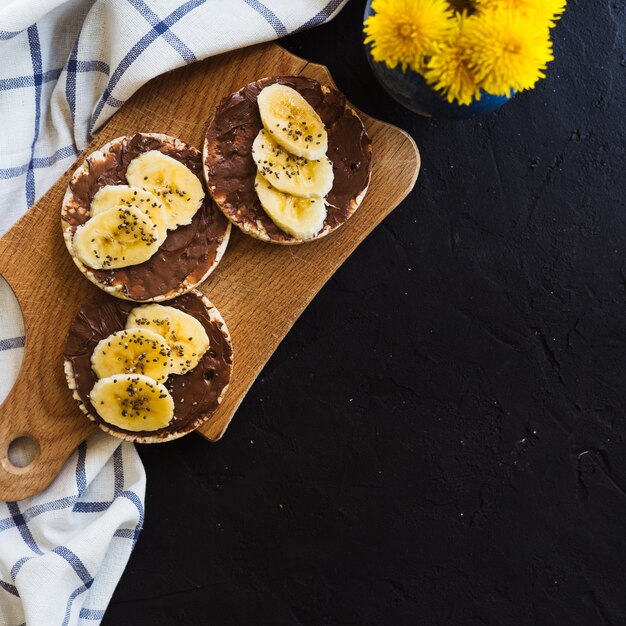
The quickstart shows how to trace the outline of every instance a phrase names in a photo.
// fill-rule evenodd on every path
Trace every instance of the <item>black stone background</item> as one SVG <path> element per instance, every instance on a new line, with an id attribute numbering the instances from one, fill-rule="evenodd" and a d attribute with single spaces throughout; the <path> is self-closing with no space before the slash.
<path id="1" fill-rule="evenodd" d="M 368 68 L 361 43 L 362 0 L 353 0 L 332 23 L 284 40 L 290 51 L 329 67 L 338 85 L 360 109 L 409 131 L 421 149 L 423 167 L 414 191 L 344 264 L 298 321 L 247 396 L 223 440 L 215 446 L 193 435 L 168 445 L 139 447 L 148 475 L 146 525 L 105 618 L 104 625 L 409 624 L 480 626 L 626 624 L 626 234 L 624 126 L 626 4 L 621 0 L 573 0 L 554 35 L 556 55 L 546 80 L 486 118 L 460 122 L 431 121 L 404 110 L 382 91 Z"/>

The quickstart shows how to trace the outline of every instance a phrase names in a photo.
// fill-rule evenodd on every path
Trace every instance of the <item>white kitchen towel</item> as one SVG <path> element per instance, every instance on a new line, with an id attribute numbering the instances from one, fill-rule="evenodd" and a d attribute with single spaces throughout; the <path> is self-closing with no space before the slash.
<path id="1" fill-rule="evenodd" d="M 91 0 L 0 0 L 0 120 L 0 236 L 53 184 L 108 119 L 150 78 L 175 68 L 229 50 L 276 38 L 326 22 L 337 14 L 346 0 Z M 0 503 L 0 626 L 49 626 L 99 623 L 143 524 L 144 472 L 135 447 L 99 432 L 80 447 L 51 486 L 41 494 L 18 503 Z M 25 338 L 19 309 L 7 284 L 0 279 L 0 403 L 4 400 L 19 370 Z"/>
<path id="2" fill-rule="evenodd" d="M 72 624 L 96 624 L 100 622 L 141 530 L 144 516 L 145 472 L 133 445 L 99 431 L 80 445 L 55 481 L 41 494 L 20 502 L 0 503 L 0 626 L 58 626 Z"/>

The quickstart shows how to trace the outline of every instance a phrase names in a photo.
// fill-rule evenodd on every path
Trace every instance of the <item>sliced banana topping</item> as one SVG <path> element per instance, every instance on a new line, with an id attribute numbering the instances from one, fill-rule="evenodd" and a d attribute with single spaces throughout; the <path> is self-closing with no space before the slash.
<path id="1" fill-rule="evenodd" d="M 167 236 L 167 210 L 164 204 L 153 194 L 140 188 L 127 185 L 107 185 L 98 190 L 92 200 L 90 207 L 92 217 L 110 208 L 118 206 L 134 206 L 143 212 L 156 224 L 159 235 L 159 244 L 162 244 Z"/>
<path id="2" fill-rule="evenodd" d="M 90 401 L 100 417 L 109 424 L 128 431 L 154 431 L 166 427 L 174 417 L 174 402 L 172 397 L 165 386 L 146 376 L 138 374 L 118 374 L 98 380 L 90 392 Z"/>
<path id="3" fill-rule="evenodd" d="M 148 329 L 119 330 L 101 341 L 96 345 L 91 357 L 92 369 L 99 378 L 104 378 L 119 374 L 141 374 L 149 377 L 158 382 L 164 382 L 169 375 L 172 367 L 171 350 L 163 337 Z"/>
<path id="4" fill-rule="evenodd" d="M 321 159 L 326 154 L 328 146 L 328 138 L 323 122 L 315 110 L 304 98 L 300 93 L 293 88 L 275 83 L 261 90 L 257 98 L 261 119 L 265 128 L 281 146 L 294 155 L 313 160 Z"/>
<path id="5" fill-rule="evenodd" d="M 156 225 L 145 213 L 133 206 L 119 206 L 107 209 L 94 216 L 76 230 L 73 239 L 73 249 L 77 258 L 90 268 L 97 269 L 115 269 L 138 264 L 147 261 L 157 250 L 160 244 L 159 233 Z"/>
<path id="6" fill-rule="evenodd" d="M 261 90 L 257 99 L 263 127 L 253 142 L 252 156 L 257 168 L 255 187 L 262 207 L 273 222 L 282 230 L 299 240 L 310 239 L 322 230 L 327 213 L 324 197 L 331 191 L 334 181 L 333 163 L 326 157 L 328 146 L 328 136 L 321 118 L 299 92 L 290 87 L 276 83 Z"/>
<path id="7" fill-rule="evenodd" d="M 324 199 L 320 197 L 304 198 L 283 193 L 274 187 L 258 172 L 255 181 L 255 187 L 263 208 L 275 224 L 284 231 L 298 239 L 307 239 L 312 237 L 322 229 L 327 213 Z"/>
<path id="8" fill-rule="evenodd" d="M 205 195 L 200 179 L 187 167 L 175 159 L 156 150 L 152 150 L 141 154 L 129 163 L 126 174 L 127 181 L 132 186 L 141 188 L 157 196 L 167 209 L 167 228 L 174 231 L 178 226 L 189 224 L 195 214 L 201 206 Z"/>
<path id="9" fill-rule="evenodd" d="M 323 197 L 332 189 L 334 177 L 332 163 L 325 156 L 319 160 L 313 160 L 291 154 L 273 140 L 271 135 L 262 128 L 253 142 L 252 155 L 258 170 L 277 189 L 285 193 L 307 198 L 318 196 Z"/>
<path id="10" fill-rule="evenodd" d="M 195 368 L 204 354 L 210 347 L 209 339 L 203 325 L 194 317 L 176 308 L 157 304 L 148 304 L 134 308 L 129 314 L 126 325 L 126 329 L 141 328 L 149 329 L 163 337 L 170 348 L 172 357 L 172 366 L 171 373 L 180 375 Z"/>

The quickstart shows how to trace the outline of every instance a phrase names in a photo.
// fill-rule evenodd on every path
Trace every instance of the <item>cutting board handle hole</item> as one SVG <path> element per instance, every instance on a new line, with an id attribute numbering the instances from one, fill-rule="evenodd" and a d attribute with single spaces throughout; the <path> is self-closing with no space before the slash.
<path id="1" fill-rule="evenodd" d="M 29 471 L 40 454 L 40 447 L 36 440 L 27 435 L 19 435 L 9 443 L 6 456 L 3 460 L 3 464 L 8 472 L 15 474 L 20 474 Z"/>

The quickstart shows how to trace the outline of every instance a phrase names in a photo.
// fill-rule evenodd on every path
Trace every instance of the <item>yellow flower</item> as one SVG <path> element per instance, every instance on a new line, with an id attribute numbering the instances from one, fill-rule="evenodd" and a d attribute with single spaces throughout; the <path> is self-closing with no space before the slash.
<path id="1" fill-rule="evenodd" d="M 564 11 L 566 6 L 566 0 L 475 0 L 477 10 L 517 10 L 527 17 L 541 21 L 553 27 L 556 21 Z"/>
<path id="2" fill-rule="evenodd" d="M 446 0 L 374 0 L 371 6 L 375 13 L 366 19 L 364 29 L 366 36 L 365 43 L 371 43 L 371 52 L 374 60 L 383 62 L 392 69 L 399 65 L 404 72 L 408 67 L 418 72 L 423 66 L 423 57 L 430 54 L 436 49 L 438 41 L 445 37 L 452 23 L 452 13 Z"/>
<path id="3" fill-rule="evenodd" d="M 426 64 L 423 75 L 428 83 L 445 95 L 448 102 L 457 102 L 462 105 L 469 105 L 474 99 L 479 100 L 482 95 L 467 65 L 463 55 L 463 50 L 459 44 L 459 40 L 466 15 L 458 14 L 457 27 L 453 30 L 448 39 L 438 50 L 434 52 Z"/>
<path id="4" fill-rule="evenodd" d="M 486 11 L 470 16 L 465 22 L 459 43 L 463 51 L 463 57 L 477 84 L 489 93 L 497 95 L 509 95 L 512 89 L 518 91 L 532 88 L 540 78 L 546 77 L 544 71 L 549 61 L 553 60 L 552 46 L 547 29 L 533 19 L 524 17 L 518 12 L 496 11 Z"/>

